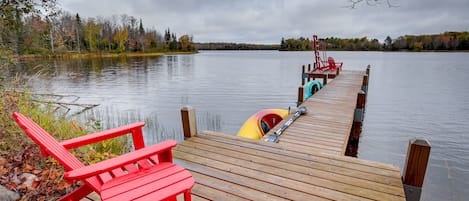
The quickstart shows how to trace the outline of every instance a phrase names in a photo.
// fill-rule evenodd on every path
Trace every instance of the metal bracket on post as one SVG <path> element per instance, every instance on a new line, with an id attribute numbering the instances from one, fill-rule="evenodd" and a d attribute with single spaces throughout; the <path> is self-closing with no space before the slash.
<path id="1" fill-rule="evenodd" d="M 364 109 L 362 108 L 356 108 L 354 112 L 354 122 L 358 122 L 362 123 L 364 119 Z"/>
<path id="2" fill-rule="evenodd" d="M 309 78 L 309 74 L 304 72 L 302 74 L 302 79 L 306 79 Z"/>
<path id="3" fill-rule="evenodd" d="M 362 86 L 361 90 L 364 92 L 365 92 L 366 95 L 367 91 L 368 87 L 366 86 Z"/>

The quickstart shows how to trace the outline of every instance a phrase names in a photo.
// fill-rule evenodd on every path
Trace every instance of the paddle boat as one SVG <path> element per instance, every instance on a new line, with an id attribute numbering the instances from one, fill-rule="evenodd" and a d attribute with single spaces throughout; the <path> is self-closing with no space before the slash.
<path id="1" fill-rule="evenodd" d="M 289 110 L 281 109 L 264 109 L 254 114 L 248 118 L 240 129 L 237 134 L 239 136 L 259 140 L 267 133 L 276 125 L 289 115 Z"/>
<path id="2" fill-rule="evenodd" d="M 304 100 L 307 100 L 309 98 L 322 88 L 323 88 L 323 84 L 322 83 L 315 80 L 309 81 L 311 82 L 306 83 L 305 88 Z"/>

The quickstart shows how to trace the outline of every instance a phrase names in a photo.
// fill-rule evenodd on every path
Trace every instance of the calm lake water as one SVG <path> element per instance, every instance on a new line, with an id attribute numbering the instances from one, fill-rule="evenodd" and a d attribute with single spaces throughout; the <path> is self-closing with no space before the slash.
<path id="1" fill-rule="evenodd" d="M 152 144 L 167 138 L 182 139 L 180 116 L 180 108 L 186 104 L 196 107 L 199 130 L 213 130 L 234 135 L 246 119 L 255 112 L 265 108 L 283 108 L 294 107 L 300 82 L 300 66 L 312 62 L 313 52 L 241 51 L 208 51 L 193 55 L 171 55 L 151 58 L 54 60 L 27 62 L 2 72 L 3 75 L 11 76 L 20 71 L 30 80 L 29 82 L 38 92 L 80 96 L 78 103 L 95 103 L 101 106 L 85 113 L 88 119 L 90 115 L 102 120 L 105 128 L 125 124 L 130 121 L 147 120 L 149 127 L 146 131 L 147 144 Z M 371 52 L 329 52 L 336 60 L 344 62 L 344 69 L 363 70 L 369 63 L 372 67 L 364 128 L 360 142 L 359 153 L 360 158 L 398 165 L 402 168 L 407 150 L 408 140 L 414 137 L 428 138 L 432 145 L 430 164 L 425 181 L 422 200 L 469 200 L 469 83 L 469 68 L 467 64 L 469 53 L 393 53 Z"/>

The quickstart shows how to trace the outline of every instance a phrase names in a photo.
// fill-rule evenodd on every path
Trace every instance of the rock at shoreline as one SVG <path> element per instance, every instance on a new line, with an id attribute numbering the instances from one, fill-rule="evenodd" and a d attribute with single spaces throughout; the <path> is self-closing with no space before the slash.
<path id="1" fill-rule="evenodd" d="M 34 183 L 38 181 L 38 177 L 36 175 L 28 173 L 24 173 L 19 176 L 19 178 L 22 182 L 23 180 L 23 184 L 26 185 L 27 188 L 35 188 Z"/>
<path id="2" fill-rule="evenodd" d="M 14 201 L 19 199 L 20 197 L 20 195 L 18 193 L 11 191 L 4 187 L 5 186 L 0 185 L 0 200 L 5 201 Z"/>

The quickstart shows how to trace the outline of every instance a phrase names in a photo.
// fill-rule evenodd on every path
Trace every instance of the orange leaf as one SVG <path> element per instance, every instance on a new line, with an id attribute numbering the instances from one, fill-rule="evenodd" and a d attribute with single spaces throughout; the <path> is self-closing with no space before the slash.
<path id="1" fill-rule="evenodd" d="M 33 166 L 32 166 L 28 164 L 27 163 L 23 169 L 23 171 L 28 172 L 34 169 Z"/>
<path id="2" fill-rule="evenodd" d="M 71 186 L 69 183 L 65 182 L 60 182 L 58 185 L 57 190 L 64 190 L 66 188 Z"/>
<path id="3" fill-rule="evenodd" d="M 34 189 L 39 185 L 40 181 L 40 179 L 36 178 L 33 182 L 31 186 L 32 189 Z"/>

